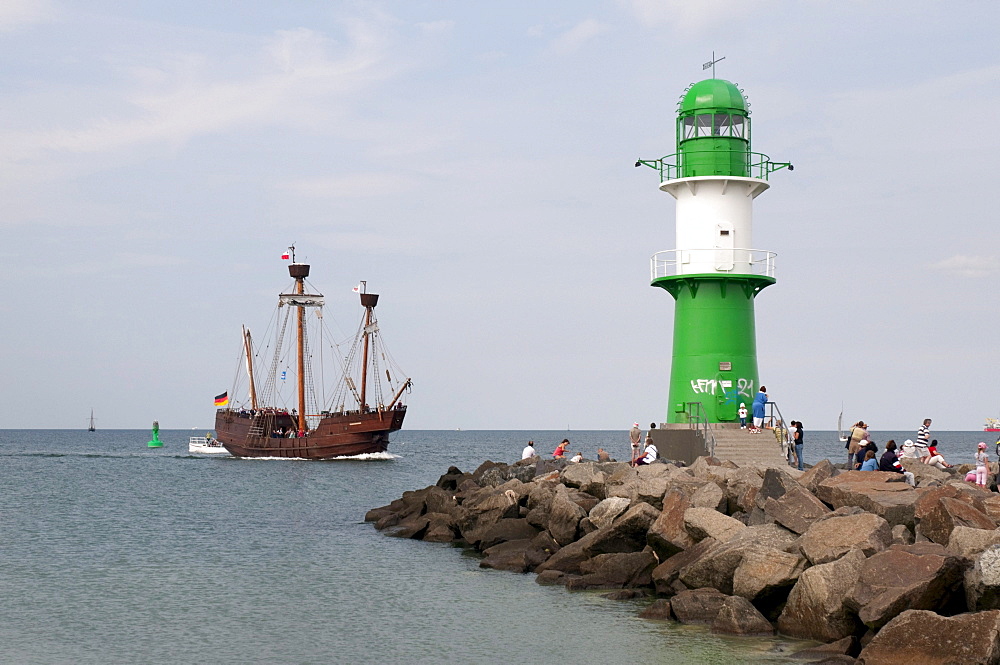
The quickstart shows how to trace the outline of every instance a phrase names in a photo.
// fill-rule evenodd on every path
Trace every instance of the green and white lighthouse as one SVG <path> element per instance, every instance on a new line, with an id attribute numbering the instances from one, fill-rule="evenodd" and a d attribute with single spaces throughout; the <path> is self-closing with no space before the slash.
<path id="1" fill-rule="evenodd" d="M 752 208 L 754 199 L 768 189 L 770 173 L 793 165 L 773 162 L 765 155 L 751 151 L 751 124 L 749 106 L 741 88 L 729 81 L 713 78 L 690 85 L 679 101 L 676 128 L 676 153 L 654 160 L 639 160 L 635 166 L 646 165 L 660 172 L 660 189 L 676 198 L 676 248 L 655 253 L 651 260 L 651 285 L 665 289 L 676 299 L 667 423 L 686 423 L 703 415 L 709 423 L 735 422 L 741 401 L 749 407 L 759 387 L 754 308 L 755 297 L 762 289 L 775 283 L 775 253 L 754 248 L 752 237 Z"/>

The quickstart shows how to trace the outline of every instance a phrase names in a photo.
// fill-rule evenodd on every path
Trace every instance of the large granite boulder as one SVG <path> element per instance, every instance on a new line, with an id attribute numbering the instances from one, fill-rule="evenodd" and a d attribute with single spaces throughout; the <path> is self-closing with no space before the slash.
<path id="1" fill-rule="evenodd" d="M 816 493 L 819 485 L 826 480 L 841 473 L 829 460 L 824 459 L 817 463 L 798 478 L 799 484 L 814 494 Z"/>
<path id="2" fill-rule="evenodd" d="M 641 618 L 651 620 L 660 620 L 662 621 L 671 620 L 673 617 L 669 599 L 663 598 L 658 598 L 645 608 L 637 615 Z"/>
<path id="3" fill-rule="evenodd" d="M 733 594 L 747 599 L 759 607 L 768 609 L 769 614 L 777 610 L 779 613 L 790 591 L 808 565 L 804 556 L 775 549 L 753 549 L 745 553 L 740 563 L 734 571 L 732 587 Z"/>
<path id="4" fill-rule="evenodd" d="M 991 545 L 975 556 L 971 565 L 966 572 L 964 581 L 967 607 L 969 611 L 990 610 L 1000 609 L 1000 545 Z"/>
<path id="5" fill-rule="evenodd" d="M 818 486 L 816 494 L 821 500 L 834 508 L 846 506 L 857 506 L 886 520 L 890 526 L 902 524 L 912 528 L 914 524 L 914 504 L 918 496 L 915 490 L 905 483 L 901 474 L 876 471 L 848 471 L 822 481 Z"/>
<path id="6" fill-rule="evenodd" d="M 724 542 L 734 537 L 747 528 L 745 524 L 724 514 L 709 508 L 699 508 L 693 507 L 687 509 L 684 514 L 684 524 L 687 531 L 694 540 L 699 540 L 709 537 Z"/>
<path id="7" fill-rule="evenodd" d="M 605 485 L 608 475 L 604 469 L 606 463 L 583 462 L 566 466 L 560 473 L 561 482 L 569 487 L 579 489 L 601 500 L 605 499 Z"/>
<path id="8" fill-rule="evenodd" d="M 630 553 L 617 553 L 601 554 L 580 563 L 580 571 L 582 576 L 567 583 L 567 588 L 576 590 L 593 589 L 646 587 L 652 585 L 651 572 L 658 562 L 649 550 Z"/>
<path id="9" fill-rule="evenodd" d="M 746 599 L 738 596 L 732 596 L 725 598 L 711 624 L 711 632 L 716 633 L 746 636 L 774 635 L 774 629 L 770 622 Z"/>
<path id="10" fill-rule="evenodd" d="M 800 486 L 789 489 L 777 499 L 771 497 L 767 498 L 763 507 L 764 513 L 771 517 L 775 522 L 798 534 L 805 533 L 814 522 L 821 517 L 830 513 L 829 508 L 811 493 Z"/>
<path id="11" fill-rule="evenodd" d="M 846 604 L 846 600 L 856 584 L 861 566 L 866 557 L 860 550 L 853 550 L 846 555 L 832 562 L 814 566 L 803 571 L 789 595 L 784 608 L 778 619 L 778 630 L 787 636 L 830 642 L 855 634 L 861 625 L 854 611 Z"/>
<path id="12" fill-rule="evenodd" d="M 904 469 L 914 474 L 917 487 L 927 487 L 933 484 L 940 485 L 945 483 L 955 477 L 953 473 L 928 465 L 915 458 L 904 458 L 899 460 Z"/>
<path id="13" fill-rule="evenodd" d="M 794 488 L 801 488 L 800 484 L 782 469 L 774 468 L 767 468 L 764 473 L 761 486 L 757 496 L 758 507 L 763 507 L 767 498 L 778 499 Z"/>
<path id="14" fill-rule="evenodd" d="M 479 539 L 477 546 L 481 551 L 501 543 L 514 540 L 531 540 L 539 533 L 539 529 L 529 524 L 525 518 L 503 518 L 482 528 L 477 534 Z M 429 539 L 425 536 L 424 540 Z"/>
<path id="15" fill-rule="evenodd" d="M 860 620 L 873 630 L 877 630 L 906 609 L 922 609 L 940 611 L 962 611 L 964 602 L 961 591 L 965 560 L 950 553 L 942 545 L 924 542 L 906 546 L 895 545 L 884 551 L 874 554 L 861 564 L 857 583 L 845 603 L 857 612 Z"/>
<path id="16" fill-rule="evenodd" d="M 859 550 L 866 556 L 886 549 L 890 544 L 892 536 L 889 524 L 879 516 L 867 513 L 837 517 L 832 517 L 815 522 L 802 536 L 799 541 L 799 547 L 811 564 L 816 565 L 831 562 L 854 550 Z"/>
<path id="17" fill-rule="evenodd" d="M 735 572 L 750 553 L 762 551 L 767 552 L 780 551 L 791 543 L 794 538 L 793 534 L 775 525 L 747 527 L 738 535 L 718 544 L 679 571 L 678 579 L 689 588 L 712 587 L 728 595 L 734 592 Z"/>
<path id="18" fill-rule="evenodd" d="M 897 665 L 903 663 L 910 665 L 994 665 L 1000 661 L 1000 610 L 987 611 L 944 618 L 933 612 L 924 610 L 907 610 L 885 625 L 864 648 L 857 659 L 858 665 Z"/>
<path id="19" fill-rule="evenodd" d="M 690 502 L 690 506 L 695 507 L 706 508 L 721 512 L 725 510 L 727 504 L 724 491 L 720 486 L 713 482 L 706 482 L 691 495 Z M 667 497 L 664 497 L 664 510 L 666 510 Z M 668 492 L 679 490 L 671 489 Z"/>
<path id="20" fill-rule="evenodd" d="M 996 528 L 995 522 L 987 515 L 976 507 L 976 501 L 964 493 L 951 486 L 944 486 L 927 491 L 918 503 L 916 533 L 934 542 L 947 546 L 952 532 L 955 527 L 961 526 L 979 529 L 992 530 Z"/>
<path id="21" fill-rule="evenodd" d="M 690 505 L 688 498 L 682 491 L 675 489 L 670 489 L 663 498 L 663 510 L 649 528 L 647 534 L 647 542 L 654 550 L 661 561 L 665 560 L 680 551 L 690 547 L 697 541 L 686 531 L 684 516 Z M 714 486 L 714 483 L 707 483 L 705 487 Z"/>
<path id="22" fill-rule="evenodd" d="M 548 559 L 555 552 L 559 549 L 558 545 L 545 531 L 530 539 L 505 541 L 484 550 L 484 558 L 479 562 L 480 567 L 523 573 L 529 572 Z"/>
<path id="23" fill-rule="evenodd" d="M 711 624 L 717 616 L 727 596 L 714 589 L 708 588 L 701 588 L 683 591 L 674 596 L 671 600 L 671 608 L 672 612 L 679 622 L 685 624 Z"/>
<path id="24" fill-rule="evenodd" d="M 587 516 L 587 512 L 572 499 L 567 489 L 561 485 L 557 487 L 549 507 L 548 531 L 560 546 L 568 545 L 577 539 L 579 524 L 582 519 Z"/>
<path id="25" fill-rule="evenodd" d="M 428 542 L 453 542 L 456 538 L 456 522 L 454 517 L 450 514 L 437 512 L 429 512 L 424 515 L 428 521 L 427 528 L 421 539 Z"/>
<path id="26" fill-rule="evenodd" d="M 1000 544 L 1000 530 L 994 529 L 990 530 L 961 526 L 956 526 L 951 533 L 948 542 L 948 551 L 971 560 L 981 552 L 993 545 Z"/>
<path id="27" fill-rule="evenodd" d="M 679 581 L 680 571 L 700 560 L 705 554 L 720 544 L 710 537 L 696 543 L 690 547 L 662 561 L 652 572 L 652 580 L 657 594 L 663 596 L 669 596 L 676 593 L 676 585 Z"/>
<path id="28" fill-rule="evenodd" d="M 750 513 L 756 506 L 756 498 L 763 484 L 763 478 L 759 469 L 752 467 L 742 467 L 733 471 L 728 475 L 726 487 L 727 513 L 732 514 L 737 512 Z"/>
<path id="29" fill-rule="evenodd" d="M 609 526 L 615 519 L 626 511 L 630 505 L 630 501 L 622 497 L 612 497 L 603 500 L 592 509 L 588 515 L 588 517 L 593 525 L 598 528 Z"/>

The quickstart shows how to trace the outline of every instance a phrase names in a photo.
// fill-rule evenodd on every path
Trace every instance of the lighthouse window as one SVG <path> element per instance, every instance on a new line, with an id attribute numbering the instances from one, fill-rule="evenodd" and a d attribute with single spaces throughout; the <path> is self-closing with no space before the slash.
<path id="1" fill-rule="evenodd" d="M 734 115 L 731 117 L 732 129 L 732 136 L 738 138 L 744 138 L 744 117 L 739 115 Z"/>
<path id="2" fill-rule="evenodd" d="M 695 118 L 692 116 L 684 118 L 683 123 L 684 127 L 684 131 L 683 135 L 684 139 L 688 139 L 693 138 L 695 134 L 694 129 Z"/>
<path id="3" fill-rule="evenodd" d="M 718 114 L 714 116 L 714 129 L 713 134 L 716 136 L 730 136 L 730 116 L 727 114 Z"/>
<path id="4" fill-rule="evenodd" d="M 710 136 L 712 132 L 712 121 L 713 117 L 710 113 L 709 114 L 696 116 L 697 122 L 697 137 L 703 137 Z"/>

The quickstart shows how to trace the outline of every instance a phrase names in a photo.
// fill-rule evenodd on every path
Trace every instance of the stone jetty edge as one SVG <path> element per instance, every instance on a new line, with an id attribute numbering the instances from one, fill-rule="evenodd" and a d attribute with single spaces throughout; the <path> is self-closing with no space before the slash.
<path id="1" fill-rule="evenodd" d="M 914 489 L 897 473 L 844 471 L 825 460 L 804 472 L 787 467 L 742 466 L 703 456 L 687 467 L 667 462 L 634 468 L 625 463 L 533 459 L 508 464 L 486 461 L 470 474 L 451 466 L 432 487 L 407 492 L 386 506 L 369 510 L 364 519 L 386 535 L 466 546 L 482 553 L 480 567 L 535 574 L 538 584 L 560 584 L 571 590 L 608 589 L 614 598 L 653 597 L 640 617 L 708 625 L 713 632 L 734 635 L 782 635 L 826 643 L 793 657 L 827 663 L 1000 663 L 1000 495 L 964 481 L 966 466 L 942 471 L 910 459 L 903 462 L 917 477 Z"/>

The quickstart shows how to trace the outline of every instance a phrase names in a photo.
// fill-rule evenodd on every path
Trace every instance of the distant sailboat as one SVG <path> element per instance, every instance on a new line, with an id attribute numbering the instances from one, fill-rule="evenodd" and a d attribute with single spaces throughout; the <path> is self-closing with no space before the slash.
<path id="1" fill-rule="evenodd" d="M 846 442 L 848 439 L 844 434 L 842 426 L 843 405 L 841 411 L 838 417 L 838 430 L 839 440 L 842 442 Z"/>
<path id="2" fill-rule="evenodd" d="M 92 408 L 91 412 L 88 429 L 87 431 L 92 432 L 96 431 L 95 424 L 94 413 Z"/>

